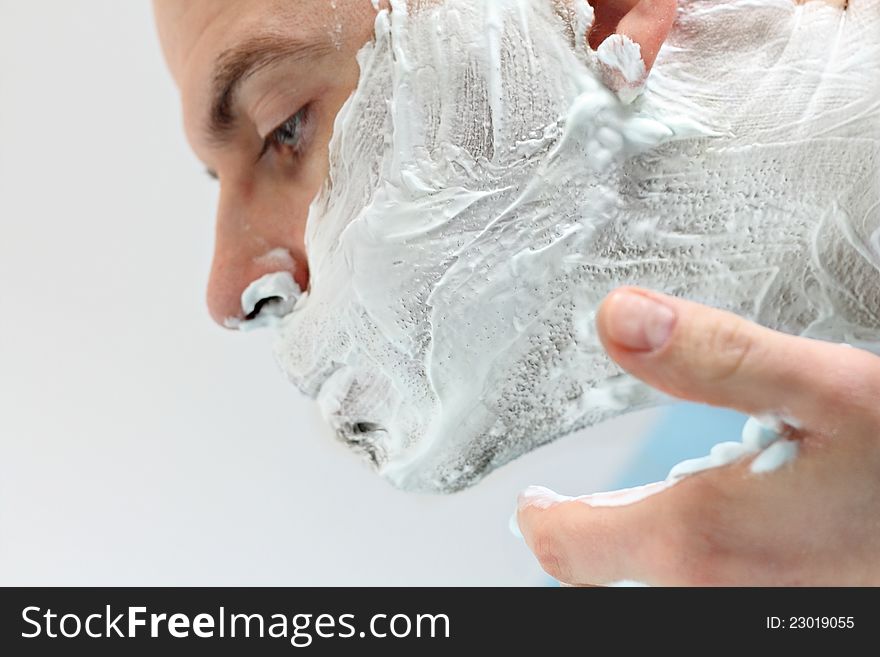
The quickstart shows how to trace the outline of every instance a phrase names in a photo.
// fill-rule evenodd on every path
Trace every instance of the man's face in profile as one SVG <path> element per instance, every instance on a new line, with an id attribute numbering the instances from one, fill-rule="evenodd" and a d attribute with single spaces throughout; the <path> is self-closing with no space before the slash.
<path id="1" fill-rule="evenodd" d="M 877 293 L 860 295 L 861 305 L 847 306 L 832 292 L 874 279 L 873 264 L 846 258 L 853 228 L 829 221 L 831 216 L 873 216 L 876 151 L 859 135 L 875 129 L 868 111 L 829 126 L 826 105 L 849 113 L 876 100 L 877 86 L 871 67 L 855 67 L 865 82 L 834 89 L 799 63 L 826 61 L 822 36 L 838 28 L 839 16 L 823 5 L 723 3 L 723 11 L 701 3 L 647 3 L 677 15 L 672 47 L 658 58 L 659 74 L 636 104 L 623 104 L 603 82 L 609 61 L 623 61 L 635 46 L 611 37 L 593 51 L 594 13 L 587 2 L 459 0 L 393 3 L 393 11 L 378 11 L 369 0 L 181 3 L 161 0 L 156 11 L 167 59 L 181 89 L 187 134 L 199 158 L 221 181 L 217 244 L 209 290 L 210 313 L 223 324 L 247 319 L 240 300 L 248 284 L 269 272 L 288 271 L 306 293 L 282 322 L 277 356 L 290 379 L 318 402 L 337 435 L 395 484 L 408 489 L 450 491 L 467 486 L 502 464 L 561 435 L 652 401 L 651 393 L 620 373 L 600 346 L 592 319 L 600 300 L 619 284 L 631 283 L 690 297 L 789 332 L 843 341 L 875 332 Z M 743 71 L 758 72 L 764 89 L 786 88 L 787 122 L 774 110 L 772 143 L 766 140 L 768 102 Z M 657 50 L 667 32 L 637 11 L 628 28 Z M 816 134 L 834 134 L 834 151 L 815 148 Z M 856 228 L 868 238 L 876 226 L 872 218 Z M 839 55 L 842 62 L 859 47 L 854 38 Z"/>
<path id="2" fill-rule="evenodd" d="M 377 10 L 369 0 L 301 2 L 157 2 L 156 13 L 167 59 L 182 94 L 187 135 L 197 155 L 221 183 L 216 250 L 208 293 L 212 316 L 222 324 L 244 319 L 240 301 L 243 288 L 266 273 L 287 269 L 308 295 L 282 333 L 281 362 L 298 387 L 317 397 L 335 432 L 397 484 L 408 488 L 451 490 L 474 482 L 499 464 L 582 423 L 583 411 L 563 408 L 571 396 L 571 375 L 552 375 L 563 350 L 573 345 L 571 319 L 554 310 L 545 321 L 530 317 L 526 297 L 541 298 L 545 287 L 563 284 L 561 271 L 531 285 L 524 274 L 493 281 L 501 292 L 484 291 L 471 295 L 442 291 L 430 302 L 426 285 L 449 269 L 456 246 L 483 231 L 502 205 L 513 201 L 563 132 L 560 121 L 579 86 L 551 70 L 561 63 L 580 66 L 575 51 L 586 51 L 586 39 L 571 32 L 574 24 L 588 25 L 589 4 L 581 2 L 580 15 L 551 2 L 529 5 L 531 23 L 508 27 L 503 40 L 523 44 L 532 30 L 545 39 L 523 54 L 534 59 L 530 78 L 522 69 L 506 76 L 503 90 L 489 93 L 493 64 L 471 49 L 485 43 L 483 4 L 463 2 L 436 19 L 415 17 L 439 3 L 399 5 L 391 12 L 402 26 L 409 8 L 414 27 L 450 36 L 437 52 L 417 52 L 427 34 L 405 37 L 380 15 L 382 37 L 372 44 L 373 64 L 356 61 L 357 50 L 373 39 Z M 507 348 L 511 361 L 494 365 L 496 343 L 470 377 L 485 391 L 457 389 L 461 358 L 470 359 L 479 345 L 461 333 L 485 325 L 473 338 L 490 341 L 498 322 L 528 326 Z M 540 209 L 539 193 L 516 221 L 527 229 L 503 249 L 485 248 L 486 263 L 539 243 L 573 217 Z M 329 175 L 328 147 L 335 117 L 362 75 L 379 80 L 353 101 L 345 121 L 354 150 L 336 156 L 336 182 L 325 187 L 306 233 L 309 204 Z M 416 143 L 402 135 L 410 129 L 418 142 L 435 118 L 450 148 Z M 430 180 L 410 186 L 420 175 L 416 152 L 425 151 L 424 165 L 437 168 Z M 449 75 L 442 90 L 418 69 L 438 71 L 448 63 Z M 421 224 L 454 217 L 453 230 L 422 231 Z M 590 77 L 600 102 L 613 107 L 614 96 Z M 425 363 L 433 358 L 451 364 L 444 374 L 432 375 Z M 440 325 L 426 311 L 451 303 Z M 602 205 L 602 190 L 579 199 L 595 208 Z M 592 368 L 585 381 L 609 375 L 608 365 Z M 416 106 L 428 98 L 444 118 Z M 584 307 L 592 307 L 603 290 L 596 285 Z M 386 157 L 396 170 L 375 176 Z M 412 61 L 393 51 L 395 47 L 411 49 Z M 431 344 L 430 325 L 445 333 Z M 521 317 L 509 297 L 519 293 Z M 542 193 L 557 193 L 559 179 Z M 386 65 L 393 61 L 402 66 L 394 73 Z M 553 377 L 552 392 L 541 389 Z M 587 349 L 594 361 L 598 344 Z M 412 229 L 417 239 L 400 237 Z"/>

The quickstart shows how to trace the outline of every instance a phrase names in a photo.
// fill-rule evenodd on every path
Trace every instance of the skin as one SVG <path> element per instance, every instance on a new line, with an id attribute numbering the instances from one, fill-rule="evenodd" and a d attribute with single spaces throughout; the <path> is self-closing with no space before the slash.
<path id="1" fill-rule="evenodd" d="M 772 412 L 798 418 L 800 425 L 789 437 L 801 442 L 796 462 L 760 477 L 749 472 L 747 461 L 695 475 L 640 502 L 617 508 L 592 508 L 582 502 L 523 498 L 518 517 L 526 542 L 549 574 L 568 584 L 597 584 L 628 578 L 656 584 L 880 584 L 880 526 L 876 511 L 880 506 L 880 359 L 862 351 L 779 334 L 714 309 L 630 287 L 612 293 L 601 308 L 596 322 L 607 352 L 625 369 L 655 387 L 677 397 L 732 408 L 754 415 Z M 304 235 L 309 203 L 326 178 L 333 119 L 358 82 L 355 54 L 371 37 L 375 12 L 369 0 L 336 0 L 334 11 L 325 0 L 155 0 L 154 5 L 160 39 L 169 68 L 181 92 L 185 131 L 194 152 L 220 183 L 214 258 L 208 288 L 208 309 L 217 322 L 241 317 L 240 296 L 246 285 L 266 273 L 288 268 L 303 289 L 309 285 Z M 232 125 L 219 141 L 208 129 L 218 58 L 245 40 L 270 33 L 310 46 L 295 56 L 289 54 L 245 79 L 231 103 Z M 595 0 L 596 22 L 588 40 L 594 47 L 613 32 L 625 34 L 638 43 L 649 68 L 672 26 L 675 0 Z M 295 145 L 275 138 L 277 128 L 306 107 Z M 281 263 L 261 256 L 278 247 L 289 251 L 294 261 Z M 660 319 L 646 325 L 652 307 L 661 309 Z M 842 7 L 845 0 L 827 0 Z"/>
<path id="2" fill-rule="evenodd" d="M 240 296 L 248 284 L 264 274 L 287 268 L 303 290 L 309 285 L 304 238 L 308 206 L 326 177 L 328 168 L 327 148 L 336 114 L 356 85 L 359 71 L 354 55 L 372 35 L 375 12 L 369 0 L 337 0 L 331 12 L 327 0 L 158 0 L 153 3 L 158 31 L 167 64 L 181 93 L 185 133 L 194 153 L 220 182 L 220 195 L 216 218 L 215 249 L 207 293 L 209 313 L 221 326 L 227 318 L 241 318 Z M 211 89 L 218 56 L 248 39 L 269 33 L 279 34 L 311 46 L 302 56 L 285 58 L 249 77 L 241 86 L 234 105 L 236 124 L 221 144 L 207 130 L 212 95 Z M 297 148 L 273 146 L 260 158 L 267 135 L 307 104 L 309 108 L 301 142 Z M 260 256 L 280 247 L 292 254 L 294 263 L 281 263 Z"/>
<path id="3" fill-rule="evenodd" d="M 729 313 L 637 288 L 622 288 L 607 297 L 597 314 L 597 327 L 608 354 L 626 370 L 656 388 L 679 398 L 730 408 L 755 416 L 770 413 L 798 419 L 799 427 L 786 436 L 800 442 L 799 453 L 795 461 L 767 474 L 751 474 L 748 459 L 691 476 L 640 501 L 621 507 L 591 507 L 583 502 L 521 496 L 518 521 L 526 542 L 549 575 L 569 584 L 603 584 L 627 578 L 658 585 L 880 585 L 880 403 L 880 358 L 862 350 L 773 332 Z M 661 320 L 651 320 L 655 308 L 660 308 Z"/>

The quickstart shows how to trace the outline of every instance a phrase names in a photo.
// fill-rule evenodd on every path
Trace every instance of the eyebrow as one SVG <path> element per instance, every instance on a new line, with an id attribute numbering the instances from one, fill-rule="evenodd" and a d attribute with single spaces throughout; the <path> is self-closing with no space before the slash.
<path id="1" fill-rule="evenodd" d="M 237 124 L 237 114 L 235 110 L 236 94 L 241 84 L 257 72 L 282 60 L 315 58 L 326 54 L 333 49 L 332 43 L 324 41 L 312 41 L 277 33 L 269 33 L 246 39 L 241 43 L 220 53 L 215 61 L 211 87 L 211 95 L 212 99 L 207 120 L 207 135 L 213 143 L 223 144 Z"/>

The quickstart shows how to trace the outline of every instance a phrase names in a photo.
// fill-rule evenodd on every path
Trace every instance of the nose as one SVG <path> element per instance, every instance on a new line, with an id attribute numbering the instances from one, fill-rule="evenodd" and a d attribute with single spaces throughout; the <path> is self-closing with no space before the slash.
<path id="1" fill-rule="evenodd" d="M 260 195 L 252 184 L 221 184 L 220 199 L 217 214 L 214 255 L 207 290 L 208 309 L 215 322 L 227 328 L 246 329 L 268 325 L 290 311 L 299 295 L 308 286 L 308 272 L 304 243 L 304 231 L 308 202 L 296 203 L 295 199 L 267 194 Z"/>

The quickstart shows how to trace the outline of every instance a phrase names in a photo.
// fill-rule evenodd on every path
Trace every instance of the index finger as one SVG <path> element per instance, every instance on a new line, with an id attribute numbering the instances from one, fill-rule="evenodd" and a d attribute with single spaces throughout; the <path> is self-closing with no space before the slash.
<path id="1" fill-rule="evenodd" d="M 867 352 L 821 341 L 788 335 L 765 328 L 733 314 L 674 297 L 636 288 L 621 288 L 609 294 L 600 308 L 597 319 L 599 334 L 608 354 L 626 370 L 655 388 L 679 398 L 735 409 L 754 416 L 774 415 L 795 427 L 828 433 L 844 430 L 860 430 L 865 415 L 878 413 L 880 394 L 880 359 Z"/>

